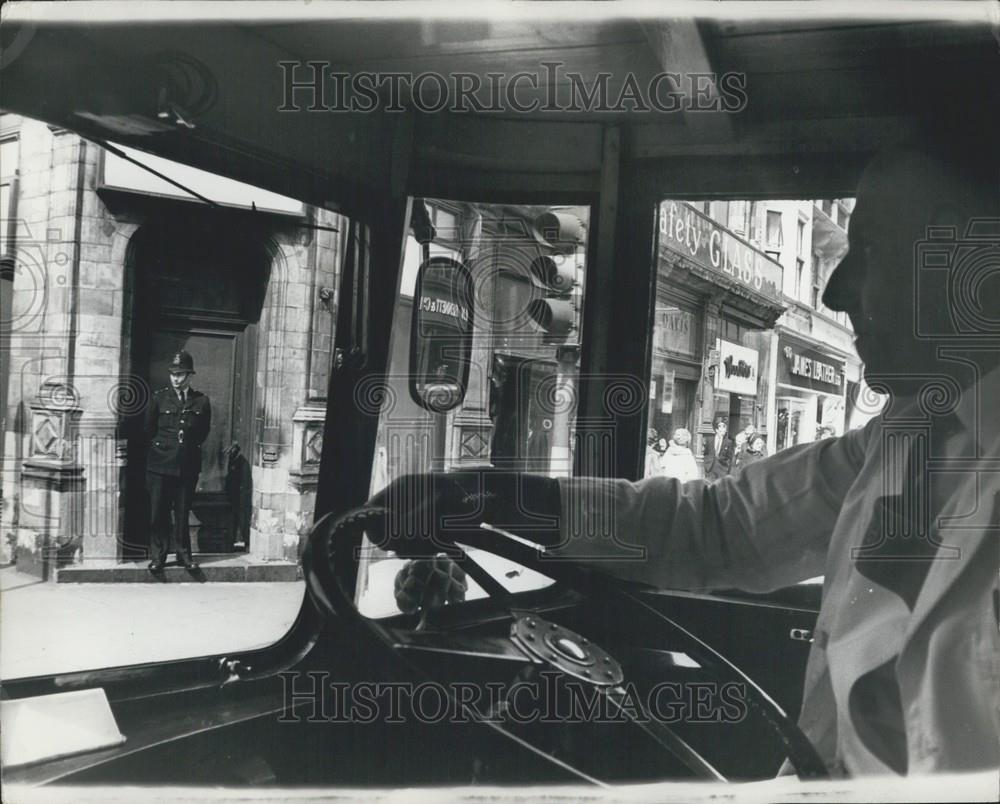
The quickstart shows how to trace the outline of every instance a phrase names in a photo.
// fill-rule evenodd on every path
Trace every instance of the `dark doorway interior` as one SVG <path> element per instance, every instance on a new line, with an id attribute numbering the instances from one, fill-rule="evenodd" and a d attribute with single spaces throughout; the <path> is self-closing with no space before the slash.
<path id="1" fill-rule="evenodd" d="M 174 217 L 146 225 L 137 232 L 134 251 L 135 305 L 132 332 L 132 362 L 134 374 L 154 392 L 168 384 L 167 364 L 172 354 L 183 348 L 193 356 L 196 372 L 191 386 L 209 395 L 212 409 L 212 429 L 202 448 L 202 467 L 190 520 L 193 550 L 201 554 L 223 554 L 248 550 L 252 505 L 251 454 L 257 330 L 272 259 L 264 243 L 245 229 L 240 220 L 203 214 L 197 217 Z M 144 557 L 149 543 L 148 499 L 145 490 L 145 443 L 138 420 L 130 427 L 126 514 L 125 557 Z"/>
<path id="2" fill-rule="evenodd" d="M 730 438 L 735 438 L 736 434 L 740 432 L 744 426 L 741 419 L 742 409 L 742 402 L 741 397 L 737 394 L 731 393 L 729 399 L 730 405 L 728 413 L 728 434 Z"/>

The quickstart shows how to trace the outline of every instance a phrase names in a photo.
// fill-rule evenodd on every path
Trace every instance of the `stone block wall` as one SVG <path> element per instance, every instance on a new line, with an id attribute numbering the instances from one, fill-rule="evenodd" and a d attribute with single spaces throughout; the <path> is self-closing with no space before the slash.
<path id="1" fill-rule="evenodd" d="M 314 209 L 314 229 L 300 228 L 276 235 L 278 247 L 265 300 L 258 351 L 256 425 L 258 440 L 253 466 L 253 514 L 250 540 L 252 556 L 262 559 L 298 560 L 299 542 L 312 525 L 319 455 L 316 451 L 321 443 L 335 322 L 336 292 L 347 221 L 332 213 Z"/>
<path id="2" fill-rule="evenodd" d="M 20 567 L 47 576 L 39 550 L 58 548 L 58 562 L 79 560 L 86 540 L 93 540 L 93 551 L 112 556 L 118 554 L 118 451 L 116 435 L 116 410 L 121 371 L 121 328 L 124 299 L 123 267 L 112 260 L 116 237 L 125 236 L 96 194 L 101 150 L 73 134 L 25 119 L 19 127 L 18 179 L 12 329 L 3 380 L 7 383 L 7 409 L 2 482 L 5 500 L 3 530 L 14 535 L 11 545 Z M 58 459 L 45 448 L 53 437 L 53 422 L 60 421 L 69 407 L 75 411 L 71 430 L 59 435 L 71 445 Z"/>

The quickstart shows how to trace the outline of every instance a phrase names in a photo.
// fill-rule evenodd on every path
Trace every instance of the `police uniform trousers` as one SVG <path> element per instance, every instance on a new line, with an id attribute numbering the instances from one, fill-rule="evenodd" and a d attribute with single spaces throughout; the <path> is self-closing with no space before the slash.
<path id="1" fill-rule="evenodd" d="M 183 474 L 179 476 L 147 472 L 147 485 L 150 503 L 151 528 L 150 557 L 163 562 L 171 549 L 175 552 L 190 557 L 191 551 L 189 517 L 199 474 Z"/>

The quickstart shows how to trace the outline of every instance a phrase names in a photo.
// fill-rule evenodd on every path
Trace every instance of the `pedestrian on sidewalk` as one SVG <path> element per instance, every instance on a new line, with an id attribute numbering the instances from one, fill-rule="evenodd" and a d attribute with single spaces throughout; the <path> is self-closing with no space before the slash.
<path id="1" fill-rule="evenodd" d="M 735 471 L 738 472 L 747 466 L 767 456 L 766 441 L 760 434 L 755 434 L 742 451 L 737 454 L 735 465 Z"/>
<path id="2" fill-rule="evenodd" d="M 674 431 L 673 436 L 661 459 L 661 472 L 663 476 L 676 478 L 683 482 L 701 478 L 696 461 L 690 448 L 692 437 L 690 432 L 685 428 L 679 428 Z"/>

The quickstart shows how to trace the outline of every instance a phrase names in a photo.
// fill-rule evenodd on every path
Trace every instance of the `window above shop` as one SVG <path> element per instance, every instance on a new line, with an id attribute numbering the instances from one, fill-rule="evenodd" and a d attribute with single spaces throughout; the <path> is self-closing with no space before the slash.
<path id="1" fill-rule="evenodd" d="M 728 227 L 738 234 L 747 234 L 749 229 L 749 213 L 750 203 L 747 201 L 730 201 L 728 213 Z"/>
<path id="2" fill-rule="evenodd" d="M 766 216 L 766 244 L 770 247 L 775 248 L 783 246 L 782 223 L 782 212 L 775 210 L 768 210 Z"/>

